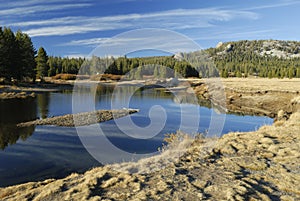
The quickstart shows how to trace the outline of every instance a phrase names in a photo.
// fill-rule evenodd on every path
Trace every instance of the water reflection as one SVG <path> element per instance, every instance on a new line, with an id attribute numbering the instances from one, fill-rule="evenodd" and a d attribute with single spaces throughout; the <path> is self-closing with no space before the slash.
<path id="1" fill-rule="evenodd" d="M 81 112 L 84 112 L 97 109 L 114 109 L 126 107 L 137 108 L 141 109 L 140 113 L 131 118 L 133 122 L 142 127 L 149 125 L 151 121 L 148 115 L 149 109 L 155 105 L 163 105 L 166 109 L 170 120 L 166 126 L 162 133 L 170 132 L 170 128 L 177 129 L 176 125 L 180 123 L 180 117 L 177 118 L 180 104 L 192 103 L 207 108 L 213 108 L 210 101 L 199 99 L 196 103 L 194 97 L 185 91 L 169 91 L 164 88 L 159 89 L 147 88 L 142 88 L 139 86 L 120 86 L 100 84 L 84 84 L 77 88 L 80 97 L 83 101 L 80 107 Z M 43 93 L 37 94 L 36 98 L 26 99 L 0 100 L 0 147 L 3 151 L 7 146 L 15 144 L 20 139 L 25 140 L 34 133 L 35 127 L 20 128 L 16 126 L 17 123 L 29 121 L 38 118 L 46 118 L 50 116 L 55 116 L 68 114 L 72 113 L 72 90 L 66 90 L 58 93 Z M 201 116 L 207 116 L 211 115 L 211 111 L 209 109 L 205 115 L 202 108 Z M 201 126 L 205 120 L 201 119 Z M 231 123 L 229 127 L 235 125 L 231 121 Z M 88 106 L 86 105 L 93 105 L 93 107 Z"/>
<path id="2" fill-rule="evenodd" d="M 35 127 L 33 126 L 21 128 L 17 127 L 16 124 L 22 122 L 29 121 L 35 119 L 37 110 L 36 107 L 36 100 L 33 98 L 29 98 L 27 99 L 23 99 L 1 100 L 0 103 L 0 148 L 3 150 L 9 145 L 15 144 L 19 138 L 26 140 L 30 136 L 31 136 L 34 131 Z"/>
<path id="3" fill-rule="evenodd" d="M 40 117 L 40 118 L 44 119 L 48 117 L 49 110 L 50 94 L 51 93 L 43 93 L 41 94 L 37 94 L 37 100 L 38 106 Z"/>

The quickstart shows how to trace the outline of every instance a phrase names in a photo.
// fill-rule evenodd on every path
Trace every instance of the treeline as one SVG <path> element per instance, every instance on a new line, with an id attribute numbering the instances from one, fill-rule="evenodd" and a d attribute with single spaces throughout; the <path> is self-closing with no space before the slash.
<path id="1" fill-rule="evenodd" d="M 77 74 L 81 66 L 86 60 L 83 58 L 71 58 L 53 57 L 52 56 L 48 58 L 47 63 L 48 67 L 47 72 L 47 76 L 54 76 L 58 74 Z"/>
<path id="2" fill-rule="evenodd" d="M 185 61 L 179 61 L 175 59 L 171 56 L 151 57 L 139 58 L 130 58 L 124 57 L 112 58 L 114 57 L 106 58 L 102 58 L 94 56 L 89 59 L 73 58 L 49 57 L 47 62 L 48 66 L 48 76 L 53 76 L 57 74 L 65 73 L 69 74 L 92 75 L 102 74 L 105 73 L 109 74 L 122 75 L 126 74 L 130 72 L 135 74 L 138 78 L 138 74 L 143 75 L 154 75 L 157 77 L 173 77 L 175 73 L 179 76 L 186 77 L 199 77 L 198 71 L 193 68 L 191 64 Z"/>
<path id="3" fill-rule="evenodd" d="M 191 64 L 185 61 L 179 61 L 175 59 L 171 56 L 158 56 L 156 57 L 130 58 L 125 57 L 113 58 L 106 58 L 92 57 L 90 60 L 86 60 L 82 66 L 80 74 L 87 74 L 89 75 L 107 73 L 112 74 L 123 75 L 128 73 L 132 73 L 143 75 L 153 75 L 156 77 L 172 77 L 177 75 L 184 77 L 198 77 L 200 73 L 193 68 Z"/>
<path id="4" fill-rule="evenodd" d="M 300 57 L 291 57 L 287 58 L 279 57 L 271 55 L 263 54 L 262 56 L 261 52 L 268 51 L 276 50 L 275 47 L 281 51 L 286 51 L 291 54 L 298 54 L 298 50 L 299 46 L 297 47 L 295 42 L 293 43 L 293 47 L 286 46 L 270 47 L 263 45 L 264 41 L 251 41 L 243 40 L 245 41 L 232 42 L 223 44 L 220 48 L 211 48 L 207 50 L 208 54 L 212 57 L 216 66 L 219 70 L 222 77 L 240 77 L 255 76 L 273 78 L 293 78 L 295 77 L 300 78 Z"/>
<path id="5" fill-rule="evenodd" d="M 34 80 L 38 78 L 42 80 L 48 76 L 54 76 L 60 74 L 71 74 L 92 75 L 107 73 L 118 75 L 123 75 L 133 71 L 136 79 L 144 75 L 153 75 L 156 77 L 171 77 L 175 76 L 190 77 L 214 77 L 218 76 L 227 77 L 244 77 L 251 76 L 284 78 L 285 77 L 291 78 L 296 77 L 300 78 L 300 56 L 295 54 L 299 54 L 300 42 L 287 42 L 283 41 L 269 42 L 272 46 L 266 46 L 264 41 L 246 41 L 230 42 L 222 44 L 217 48 L 211 48 L 203 51 L 199 51 L 191 53 L 183 53 L 172 56 L 164 56 L 137 58 L 129 58 L 125 57 L 113 58 L 101 58 L 94 56 L 88 59 L 80 58 L 67 58 L 48 56 L 44 48 L 40 47 L 36 53 L 36 51 L 29 36 L 25 33 L 18 31 L 15 33 L 9 28 L 4 27 L 3 30 L 0 26 L 0 78 L 4 78 L 8 80 Z M 265 53 L 275 49 L 286 52 L 291 56 L 286 58 L 273 56 Z"/>

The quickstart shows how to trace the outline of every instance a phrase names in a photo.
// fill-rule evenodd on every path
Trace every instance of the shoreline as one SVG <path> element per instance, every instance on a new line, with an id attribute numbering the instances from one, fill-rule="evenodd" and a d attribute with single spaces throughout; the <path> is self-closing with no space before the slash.
<path id="1" fill-rule="evenodd" d="M 205 101 L 212 101 L 213 104 L 221 106 L 220 109 L 229 113 L 245 115 L 249 115 L 266 116 L 277 119 L 278 113 L 280 110 L 288 118 L 291 114 L 299 109 L 299 107 L 291 104 L 290 101 L 300 95 L 300 78 L 288 79 L 249 78 L 217 78 L 217 81 L 212 81 L 210 84 L 211 79 L 187 78 L 189 79 L 179 79 L 178 83 L 172 86 L 171 84 L 172 80 L 150 80 L 114 81 L 102 81 L 80 80 L 77 82 L 80 84 L 86 84 L 90 83 L 95 84 L 135 86 L 146 88 L 155 88 L 159 89 L 162 86 L 171 92 L 177 92 L 182 90 L 194 93 L 199 98 L 199 103 Z M 9 99 L 16 98 L 34 97 L 33 93 L 48 92 L 56 92 L 64 90 L 72 90 L 76 81 L 48 80 L 48 82 L 43 84 L 31 84 L 20 86 L 16 86 L 0 85 L 0 100 L 9 97 Z M 216 91 L 214 84 L 216 84 L 224 88 L 226 99 L 223 103 L 218 101 L 218 87 Z"/>
<path id="2" fill-rule="evenodd" d="M 251 115 L 266 116 L 277 119 L 279 111 L 283 112 L 287 119 L 292 113 L 296 112 L 300 109 L 299 105 L 292 103 L 292 100 L 296 98 L 300 95 L 300 79 L 284 79 L 240 78 L 229 78 L 221 80 L 223 84 L 226 97 L 226 107 L 229 113 L 236 113 L 246 115 Z M 194 89 L 197 95 L 201 99 L 206 100 L 210 100 L 215 92 L 213 86 L 207 85 L 205 80 L 200 82 L 196 82 L 192 83 Z M 273 88 L 277 88 L 279 90 L 273 90 Z M 288 85 L 284 83 L 290 83 Z"/>
<path id="3" fill-rule="evenodd" d="M 120 85 L 133 86 L 138 86 L 146 88 L 156 88 L 162 86 L 172 92 L 176 92 L 182 90 L 190 91 L 196 94 L 200 101 L 212 101 L 214 105 L 220 105 L 230 113 L 233 113 L 245 115 L 250 115 L 267 116 L 271 118 L 277 118 L 278 112 L 282 110 L 286 116 L 289 116 L 300 108 L 290 105 L 290 101 L 294 98 L 300 95 L 300 78 L 288 79 L 248 78 L 217 78 L 216 84 L 224 87 L 226 97 L 226 101 L 223 103 L 218 103 L 218 99 L 212 99 L 215 93 L 218 98 L 218 90 L 215 91 L 213 80 L 211 84 L 209 79 L 187 78 L 189 79 L 179 79 L 179 82 L 173 86 L 170 84 L 172 80 L 143 80 L 121 81 L 102 81 L 80 80 L 77 82 L 80 84 L 86 84 L 90 83 L 95 84 Z M 31 84 L 20 86 L 16 86 L 0 85 L 0 99 L 4 99 L 6 97 L 6 93 L 14 93 L 16 94 L 9 97 L 14 98 L 29 96 L 34 96 L 29 93 L 54 92 L 73 89 L 75 81 L 67 81 L 47 79 L 47 83 L 41 84 Z"/>
<path id="4" fill-rule="evenodd" d="M 18 85 L 0 85 L 0 93 L 3 92 L 52 92 L 59 91 L 67 89 L 71 89 L 73 88 L 73 84 L 71 83 L 58 83 L 46 82 L 44 83 L 34 83 L 36 84 L 28 83 L 21 83 Z"/>

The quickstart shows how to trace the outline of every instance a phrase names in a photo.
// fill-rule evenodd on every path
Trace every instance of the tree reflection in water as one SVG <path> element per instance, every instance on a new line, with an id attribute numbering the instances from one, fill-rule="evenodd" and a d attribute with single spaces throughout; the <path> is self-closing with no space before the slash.
<path id="1" fill-rule="evenodd" d="M 45 92 L 47 93 L 37 94 L 37 102 L 39 113 L 40 118 L 44 119 L 48 117 L 49 110 L 50 94 L 49 92 Z"/>
<path id="2" fill-rule="evenodd" d="M 0 148 L 3 150 L 9 145 L 15 144 L 19 139 L 26 140 L 30 136 L 31 136 L 34 131 L 35 127 L 33 126 L 26 127 L 20 128 L 16 126 L 16 124 L 36 119 L 37 111 L 37 105 L 36 98 L 28 98 L 24 99 L 16 99 L 0 100 Z"/>

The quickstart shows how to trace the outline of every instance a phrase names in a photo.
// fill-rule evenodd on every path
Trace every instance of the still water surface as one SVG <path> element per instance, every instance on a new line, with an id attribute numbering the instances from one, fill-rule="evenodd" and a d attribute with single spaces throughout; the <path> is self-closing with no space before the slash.
<path id="1" fill-rule="evenodd" d="M 61 178 L 73 172 L 83 172 L 93 167 L 102 165 L 85 150 L 74 128 L 50 126 L 33 126 L 25 128 L 20 128 L 16 127 L 16 123 L 23 122 L 35 119 L 68 114 L 72 113 L 72 91 L 65 91 L 61 92 L 50 92 L 38 94 L 36 98 L 31 100 L 0 100 L 0 187 L 22 183 L 29 181 L 36 181 L 51 178 Z M 80 91 L 83 97 L 87 96 L 87 101 L 92 95 L 96 109 L 109 109 L 113 106 L 123 105 L 124 97 L 133 94 L 128 105 L 132 108 L 139 108 L 141 112 L 131 115 L 132 122 L 141 127 L 145 127 L 152 123 L 149 117 L 149 111 L 153 106 L 158 105 L 165 109 L 167 117 L 165 126 L 155 137 L 148 139 L 138 139 L 126 136 L 115 124 L 114 120 L 106 122 L 100 124 L 103 131 L 107 134 L 107 138 L 116 146 L 125 151 L 133 153 L 149 153 L 154 152 L 161 146 L 164 134 L 169 133 L 176 132 L 179 128 L 181 120 L 181 108 L 188 110 L 198 111 L 200 115 L 200 119 L 198 132 L 204 132 L 208 129 L 211 119 L 211 115 L 216 113 L 213 109 L 209 108 L 209 104 L 204 106 L 185 104 L 186 100 L 177 100 L 173 94 L 164 90 L 148 89 L 141 89 L 137 90 L 133 87 L 127 86 L 120 87 L 117 93 L 112 94 L 114 89 L 112 86 L 98 85 L 91 87 L 87 87 Z M 225 124 L 222 133 L 227 133 L 231 131 L 250 131 L 258 129 L 261 125 L 270 124 L 274 121 L 266 117 L 232 115 L 227 114 Z M 87 103 L 82 103 L 81 111 L 85 111 L 90 107 L 85 107 Z"/>

